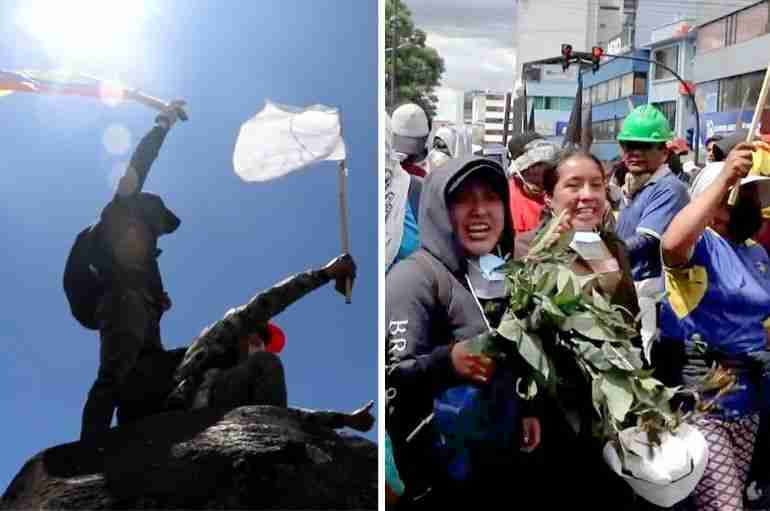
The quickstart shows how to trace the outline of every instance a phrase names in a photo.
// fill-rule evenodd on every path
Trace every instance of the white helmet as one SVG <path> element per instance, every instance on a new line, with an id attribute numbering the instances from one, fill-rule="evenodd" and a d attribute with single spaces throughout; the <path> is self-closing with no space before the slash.
<path id="1" fill-rule="evenodd" d="M 616 445 L 613 441 L 606 444 L 603 452 L 604 460 L 614 472 L 627 481 L 637 495 L 658 506 L 670 507 L 690 495 L 704 474 L 708 458 L 708 447 L 705 439 L 698 429 L 690 425 L 681 424 L 674 433 L 664 432 L 661 436 L 661 443 L 658 447 L 650 442 L 646 433 L 635 427 L 629 428 L 620 432 L 619 438 L 624 448 L 624 461 L 619 458 Z"/>
<path id="2" fill-rule="evenodd" d="M 457 134 L 454 128 L 448 126 L 444 126 L 435 131 L 432 144 L 435 149 L 435 143 L 436 139 L 441 139 L 448 150 L 450 159 L 458 157 L 457 152 Z"/>
<path id="3" fill-rule="evenodd" d="M 428 119 L 423 109 L 417 105 L 412 103 L 408 103 L 399 107 L 393 112 L 392 119 L 392 130 L 395 135 L 410 137 L 427 137 L 429 133 Z"/>

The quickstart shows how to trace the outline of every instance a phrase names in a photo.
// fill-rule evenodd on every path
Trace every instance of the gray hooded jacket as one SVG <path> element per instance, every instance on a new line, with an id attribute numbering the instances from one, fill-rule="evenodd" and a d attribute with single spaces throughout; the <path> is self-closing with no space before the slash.
<path id="1" fill-rule="evenodd" d="M 417 465 L 418 451 L 426 448 L 418 438 L 408 443 L 409 454 L 403 454 L 407 436 L 432 412 L 433 399 L 447 388 L 468 383 L 457 375 L 452 366 L 450 354 L 451 343 L 475 337 L 488 329 L 481 311 L 466 283 L 467 260 L 452 228 L 447 201 L 447 189 L 471 169 L 483 164 L 489 166 L 499 175 L 500 185 L 498 189 L 506 211 L 504 229 L 499 243 L 502 254 L 511 254 L 513 244 L 513 232 L 504 170 L 494 161 L 474 156 L 451 161 L 426 177 L 423 187 L 419 220 L 422 246 L 418 252 L 396 264 L 386 276 L 386 346 L 387 428 L 394 445 L 398 465 L 407 484 L 412 476 L 424 479 L 427 475 Z M 430 263 L 432 271 L 428 271 L 424 262 L 418 261 L 419 256 Z M 428 255 L 418 256 L 419 251 Z M 446 286 L 440 294 L 440 286 Z"/>

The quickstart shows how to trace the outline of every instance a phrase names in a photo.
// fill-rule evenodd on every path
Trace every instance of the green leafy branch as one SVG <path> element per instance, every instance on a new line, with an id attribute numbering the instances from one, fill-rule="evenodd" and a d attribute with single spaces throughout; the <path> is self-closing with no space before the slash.
<path id="1" fill-rule="evenodd" d="M 645 367 L 641 348 L 636 345 L 638 334 L 636 320 L 628 310 L 609 301 L 596 286 L 597 274 L 579 275 L 572 269 L 577 256 L 569 247 L 573 232 L 562 228 L 560 216 L 551 221 L 535 239 L 527 256 L 521 260 L 508 262 L 501 270 L 506 274 L 508 289 L 507 309 L 496 331 L 499 337 L 508 341 L 533 370 L 534 381 L 526 383 L 524 395 L 532 397 L 541 386 L 561 403 L 575 382 L 561 380 L 560 373 L 574 374 L 576 369 L 590 389 L 590 399 L 593 405 L 593 433 L 605 439 L 616 438 L 619 432 L 628 427 L 637 426 L 648 433 L 653 441 L 659 440 L 661 432 L 675 430 L 685 417 L 681 410 L 673 410 L 669 401 L 679 392 L 690 392 L 677 387 L 668 387 L 652 376 L 653 371 Z M 718 388 L 726 388 L 726 375 L 713 373 L 708 379 Z M 490 341 L 483 350 L 489 354 L 499 351 L 499 345 Z"/>

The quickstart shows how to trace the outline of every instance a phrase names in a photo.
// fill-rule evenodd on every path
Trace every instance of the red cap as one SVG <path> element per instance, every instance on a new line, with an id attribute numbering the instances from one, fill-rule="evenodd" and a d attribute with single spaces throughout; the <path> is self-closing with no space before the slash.
<path id="1" fill-rule="evenodd" d="M 687 143 L 684 139 L 680 138 L 676 138 L 666 143 L 669 149 L 678 154 L 686 154 L 690 151 Z"/>
<path id="2" fill-rule="evenodd" d="M 266 344 L 265 348 L 268 352 L 275 353 L 280 353 L 286 345 L 286 338 L 285 334 L 281 328 L 271 322 L 268 322 L 267 329 L 269 337 L 265 342 Z"/>
<path id="3" fill-rule="evenodd" d="M 248 354 L 249 346 L 253 344 L 255 339 L 260 339 L 260 344 L 264 341 L 264 349 L 269 352 L 274 353 L 280 353 L 283 349 L 286 343 L 286 337 L 283 331 L 276 325 L 269 321 L 266 326 L 267 339 L 263 339 L 257 332 L 245 338 L 241 338 L 240 345 L 241 352 L 244 356 Z"/>

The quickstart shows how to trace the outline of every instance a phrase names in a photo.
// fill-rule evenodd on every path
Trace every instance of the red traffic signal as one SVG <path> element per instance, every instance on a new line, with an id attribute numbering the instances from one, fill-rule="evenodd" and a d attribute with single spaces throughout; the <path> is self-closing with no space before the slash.
<path id="1" fill-rule="evenodd" d="M 563 58 L 562 67 L 565 72 L 568 67 L 572 58 L 572 53 L 573 49 L 571 44 L 561 44 L 561 54 Z"/>
<path id="2" fill-rule="evenodd" d="M 601 57 L 603 56 L 604 50 L 600 47 L 594 46 L 591 51 L 592 71 L 595 73 L 599 69 Z"/>

